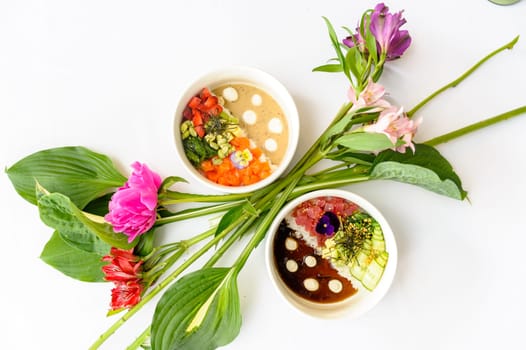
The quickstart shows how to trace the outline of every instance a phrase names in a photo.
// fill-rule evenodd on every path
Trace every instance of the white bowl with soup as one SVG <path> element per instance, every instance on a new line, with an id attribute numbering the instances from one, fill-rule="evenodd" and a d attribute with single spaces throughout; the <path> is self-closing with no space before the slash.
<path id="1" fill-rule="evenodd" d="M 397 262 L 397 249 L 393 232 L 384 217 L 373 205 L 363 198 L 348 191 L 332 189 L 309 192 L 291 201 L 280 211 L 269 229 L 266 240 L 266 265 L 271 280 L 278 294 L 290 305 L 304 314 L 320 318 L 333 318 L 338 317 L 355 318 L 372 309 L 386 294 L 394 278 Z"/>
<path id="2" fill-rule="evenodd" d="M 206 74 L 195 80 L 183 93 L 176 110 L 174 121 L 174 134 L 176 150 L 184 166 L 197 181 L 210 188 L 221 192 L 240 193 L 250 192 L 266 186 L 283 174 L 293 158 L 299 140 L 299 119 L 296 105 L 286 88 L 274 77 L 258 69 L 240 66 L 217 70 Z"/>

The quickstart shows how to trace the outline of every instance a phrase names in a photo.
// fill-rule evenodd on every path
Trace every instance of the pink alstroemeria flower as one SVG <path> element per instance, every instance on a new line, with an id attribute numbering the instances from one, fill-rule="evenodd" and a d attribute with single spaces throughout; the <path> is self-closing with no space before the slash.
<path id="1" fill-rule="evenodd" d="M 411 38 L 407 30 L 400 30 L 400 27 L 406 23 L 406 21 L 402 16 L 402 11 L 395 13 L 390 13 L 389 8 L 382 3 L 378 3 L 375 7 L 371 15 L 370 31 L 375 37 L 381 52 L 386 54 L 386 60 L 393 60 L 399 58 L 411 44 Z"/>
<path id="2" fill-rule="evenodd" d="M 412 140 L 421 121 L 420 119 L 416 120 L 409 119 L 403 111 L 403 108 L 398 108 L 394 106 L 391 106 L 380 113 L 380 115 L 376 123 L 364 126 L 363 129 L 366 132 L 377 133 L 381 133 L 386 135 L 395 146 L 399 140 L 403 142 L 402 144 L 395 147 L 392 149 L 404 154 L 407 147 L 411 148 L 414 152 L 415 149 Z"/>
<path id="3" fill-rule="evenodd" d="M 149 230 L 155 222 L 156 218 L 156 210 L 158 199 L 158 190 L 161 183 L 161 179 L 159 175 L 152 171 L 144 164 L 137 162 L 132 164 L 133 171 L 127 182 L 113 195 L 109 205 L 109 213 L 105 216 L 105 220 L 111 224 L 115 232 L 122 232 L 128 236 L 128 241 L 131 242 L 138 236 Z"/>
<path id="4" fill-rule="evenodd" d="M 352 85 L 349 89 L 348 94 L 349 99 L 353 104 L 353 109 L 365 107 L 369 107 L 374 106 L 382 108 L 390 108 L 390 103 L 382 99 L 385 94 L 385 89 L 380 83 L 375 83 L 370 79 L 364 90 L 361 91 L 357 97 L 356 92 Z"/>

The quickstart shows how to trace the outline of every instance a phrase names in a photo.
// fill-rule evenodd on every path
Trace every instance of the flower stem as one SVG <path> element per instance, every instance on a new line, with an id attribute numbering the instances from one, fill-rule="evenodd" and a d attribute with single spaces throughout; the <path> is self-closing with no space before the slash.
<path id="1" fill-rule="evenodd" d="M 190 266 L 199 258 L 222 239 L 229 232 L 222 232 L 191 256 L 159 284 L 152 288 L 150 292 L 137 304 L 133 307 L 109 328 L 93 343 L 89 349 L 92 350 L 98 349 L 107 339 L 129 319 L 135 314 L 147 303 L 181 274 L 184 270 Z M 206 231 L 213 234 L 216 229 L 212 228 L 213 229 Z"/>
<path id="2" fill-rule="evenodd" d="M 234 273 L 236 276 L 242 270 L 251 253 L 264 237 L 270 225 L 294 189 L 301 176 L 295 176 L 280 196 L 275 201 L 270 209 L 263 219 L 258 225 L 254 234 L 247 245 L 243 250 L 238 258 L 233 265 Z"/>
<path id="3" fill-rule="evenodd" d="M 243 203 L 247 201 L 243 199 L 231 202 L 209 206 L 184 210 L 176 213 L 172 215 L 157 219 L 155 223 L 156 227 L 175 222 L 207 215 L 226 211 Z"/>
<path id="4" fill-rule="evenodd" d="M 170 205 L 180 203 L 185 203 L 206 202 L 210 203 L 215 202 L 224 202 L 235 201 L 246 198 L 250 197 L 251 193 L 250 192 L 246 193 L 233 194 L 213 195 L 195 194 L 180 192 L 171 191 L 167 190 L 159 195 L 159 205 Z"/>
<path id="5" fill-rule="evenodd" d="M 429 102 L 438 95 L 450 88 L 455 87 L 463 81 L 484 63 L 497 54 L 507 49 L 512 49 L 519 39 L 519 36 L 516 36 L 513 40 L 501 47 L 493 51 L 479 61 L 463 74 L 459 77 L 453 81 L 437 90 L 423 100 L 407 113 L 409 117 L 413 116 L 417 111 Z"/>
<path id="6" fill-rule="evenodd" d="M 100 336 L 97 340 L 89 349 L 90 350 L 98 349 L 107 339 L 129 319 L 160 292 L 174 281 L 184 271 L 194 263 L 198 259 L 216 245 L 234 229 L 244 221 L 244 217 L 242 215 L 220 232 L 216 233 L 218 227 L 214 227 L 206 231 L 197 237 L 211 236 L 211 235 L 215 234 L 214 238 L 209 241 L 180 265 L 162 281 L 154 287 L 151 290 L 140 302 L 133 307 Z"/>
<path id="7" fill-rule="evenodd" d="M 424 142 L 424 143 L 428 145 L 433 146 L 444 143 L 464 135 L 486 127 L 508 119 L 510 119 L 521 114 L 526 113 L 526 106 L 523 106 L 512 110 L 498 115 L 475 123 L 454 131 L 437 137 Z"/>

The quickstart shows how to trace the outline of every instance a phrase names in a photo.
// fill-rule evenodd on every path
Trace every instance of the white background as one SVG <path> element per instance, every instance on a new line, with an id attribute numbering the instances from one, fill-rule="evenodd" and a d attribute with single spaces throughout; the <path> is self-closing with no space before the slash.
<path id="1" fill-rule="evenodd" d="M 321 15 L 328 16 L 335 26 L 355 26 L 362 11 L 375 5 L 373 1 L 148 1 L 2 1 L 0 5 L 0 165 L 7 166 L 40 149 L 69 145 L 82 145 L 110 156 L 126 175 L 133 160 L 145 162 L 163 176 L 178 175 L 189 178 L 176 158 L 172 136 L 172 119 L 179 95 L 195 77 L 215 68 L 237 64 L 259 67 L 278 78 L 292 93 L 301 115 L 301 137 L 297 157 L 312 143 L 346 98 L 347 85 L 344 76 L 310 72 L 312 68 L 334 56 Z M 348 187 L 377 206 L 392 225 L 399 246 L 399 264 L 392 288 L 376 308 L 358 320 L 319 321 L 291 310 L 272 288 L 265 270 L 262 245 L 254 252 L 239 279 L 243 318 L 241 333 L 226 349 L 309 349 L 334 348 L 379 349 L 466 349 L 519 348 L 523 346 L 526 285 L 524 201 L 526 194 L 526 115 L 438 147 L 459 173 L 471 201 L 458 202 L 409 185 L 390 182 L 372 182 Z M 422 141 L 465 125 L 526 104 L 526 1 L 505 8 L 483 0 L 391 1 L 387 4 L 395 11 L 403 9 L 414 42 L 403 58 L 388 65 L 381 80 L 395 99 L 409 109 L 435 89 L 454 79 L 486 54 L 520 34 L 522 38 L 513 50 L 499 54 L 460 86 L 443 94 L 419 113 L 424 119 L 417 139 Z M 2 279 L 0 293 L 1 348 L 9 349 L 86 349 L 115 319 L 105 317 L 112 285 L 83 283 L 67 278 L 43 263 L 38 257 L 52 230 L 40 223 L 36 208 L 18 197 L 5 174 L 0 176 Z M 150 321 L 153 303 L 126 325 L 102 348 L 123 350 Z M 175 240 L 195 227 L 175 224 L 159 232 L 168 240 Z M 193 184 L 181 190 L 204 191 Z"/>

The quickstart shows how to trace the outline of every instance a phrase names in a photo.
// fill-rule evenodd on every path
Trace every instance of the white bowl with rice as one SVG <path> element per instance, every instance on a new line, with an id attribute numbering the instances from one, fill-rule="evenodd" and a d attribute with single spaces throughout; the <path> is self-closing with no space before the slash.
<path id="1" fill-rule="evenodd" d="M 373 308 L 386 294 L 394 278 L 397 262 L 397 246 L 392 230 L 383 215 L 369 202 L 356 194 L 342 190 L 331 189 L 310 192 L 290 201 L 277 215 L 267 234 L 265 251 L 266 265 L 269 276 L 278 294 L 290 305 L 304 314 L 319 318 L 333 318 L 337 317 L 356 318 Z"/>

